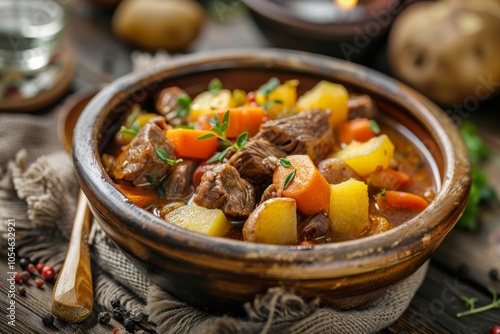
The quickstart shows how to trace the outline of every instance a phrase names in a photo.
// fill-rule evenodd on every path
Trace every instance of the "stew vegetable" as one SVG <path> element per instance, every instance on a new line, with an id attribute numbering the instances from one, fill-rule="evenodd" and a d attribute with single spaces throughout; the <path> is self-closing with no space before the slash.
<path id="1" fill-rule="evenodd" d="M 193 231 L 213 236 L 261 243 L 310 246 L 364 237 L 384 232 L 410 219 L 426 208 L 435 194 L 435 183 L 430 164 L 419 149 L 399 130 L 378 114 L 375 103 L 368 95 L 352 95 L 341 85 L 324 81 L 298 97 L 299 80 L 290 80 L 282 83 L 275 77 L 253 91 L 229 90 L 217 79 L 211 80 L 206 91 L 192 98 L 180 87 L 168 87 L 158 93 L 153 104 L 154 112 L 143 110 L 144 106 L 134 105 L 102 155 L 103 164 L 119 190 L 133 203 L 172 223 Z"/>

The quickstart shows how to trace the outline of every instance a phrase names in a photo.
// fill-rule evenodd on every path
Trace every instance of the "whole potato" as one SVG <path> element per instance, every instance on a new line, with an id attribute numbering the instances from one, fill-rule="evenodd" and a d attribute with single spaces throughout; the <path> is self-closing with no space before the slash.
<path id="1" fill-rule="evenodd" d="M 203 21 L 203 9 L 199 4 L 192 0 L 125 0 L 120 3 L 113 16 L 113 29 L 118 36 L 139 47 L 152 50 L 160 49 L 164 49 L 168 51 L 176 51 L 185 49 L 193 42 L 198 35 Z"/>

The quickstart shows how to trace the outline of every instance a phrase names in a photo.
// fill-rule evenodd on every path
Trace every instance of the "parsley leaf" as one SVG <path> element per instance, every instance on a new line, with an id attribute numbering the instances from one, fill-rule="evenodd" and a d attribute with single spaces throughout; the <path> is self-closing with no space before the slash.
<path id="1" fill-rule="evenodd" d="M 286 178 L 283 186 L 283 190 L 286 190 L 291 182 L 292 182 L 295 177 L 296 173 L 296 172 L 295 168 Z"/>
<path id="2" fill-rule="evenodd" d="M 182 95 L 177 98 L 176 102 L 179 107 L 180 107 L 176 112 L 176 116 L 179 117 L 184 117 L 188 115 L 190 110 L 190 105 L 192 101 L 192 99 L 187 95 Z"/>
<path id="3" fill-rule="evenodd" d="M 222 90 L 223 88 L 222 82 L 217 78 L 213 78 L 209 83 L 207 89 L 208 91 L 214 94 L 216 94 Z"/>

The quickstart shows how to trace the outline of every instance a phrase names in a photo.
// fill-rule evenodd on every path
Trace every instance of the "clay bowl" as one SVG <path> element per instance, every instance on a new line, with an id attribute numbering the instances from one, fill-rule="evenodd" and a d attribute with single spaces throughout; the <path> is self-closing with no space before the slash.
<path id="1" fill-rule="evenodd" d="M 335 4 L 335 0 L 317 0 L 311 1 L 289 0 L 243 0 L 257 26 L 272 45 L 276 47 L 300 50 L 324 54 L 352 61 L 362 62 L 371 55 L 371 50 L 387 36 L 387 32 L 396 16 L 405 8 L 408 1 L 394 0 L 359 0 L 356 7 L 346 10 Z"/>
<path id="2" fill-rule="evenodd" d="M 73 153 L 76 170 L 81 187 L 89 200 L 93 214 L 105 232 L 133 263 L 148 277 L 174 295 L 190 304 L 223 311 L 234 310 L 270 287 L 281 286 L 292 288 L 298 294 L 307 298 L 320 296 L 322 303 L 339 308 L 348 308 L 362 305 L 382 295 L 392 286 L 412 274 L 428 259 L 455 224 L 465 206 L 470 185 L 470 168 L 465 146 L 455 126 L 437 106 L 406 86 L 393 79 L 361 66 L 321 56 L 292 51 L 266 49 L 230 51 L 185 56 L 159 68 L 123 77 L 101 90 L 85 109 L 76 126 Z M 205 236 L 173 225 L 130 203 L 117 189 L 105 171 L 99 156 L 120 121 L 133 103 L 149 104 L 157 91 L 163 87 L 176 85 L 185 89 L 193 95 L 204 90 L 211 78 L 218 77 L 229 88 L 254 89 L 274 75 L 282 80 L 298 78 L 304 91 L 310 88 L 321 79 L 342 83 L 351 91 L 370 94 L 383 114 L 407 127 L 426 147 L 436 166 L 436 182 L 439 188 L 436 198 L 421 214 L 392 230 L 372 237 L 314 247 L 266 245 Z"/>

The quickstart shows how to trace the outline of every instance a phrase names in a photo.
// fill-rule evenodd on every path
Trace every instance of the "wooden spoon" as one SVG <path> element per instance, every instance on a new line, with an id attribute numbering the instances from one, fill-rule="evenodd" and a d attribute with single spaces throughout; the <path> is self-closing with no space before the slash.
<path id="1" fill-rule="evenodd" d="M 90 253 L 88 244 L 91 222 L 91 215 L 85 194 L 80 190 L 78 200 L 77 208 L 67 253 L 64 263 L 59 273 L 53 290 L 51 311 L 57 317 L 67 322 L 75 323 L 83 321 L 91 315 L 93 307 L 93 291 Z M 96 93 L 95 89 L 73 96 L 63 106 L 63 110 L 59 120 L 58 128 L 59 138 L 64 148 L 70 153 L 73 131 L 79 116 L 87 104 Z"/>

